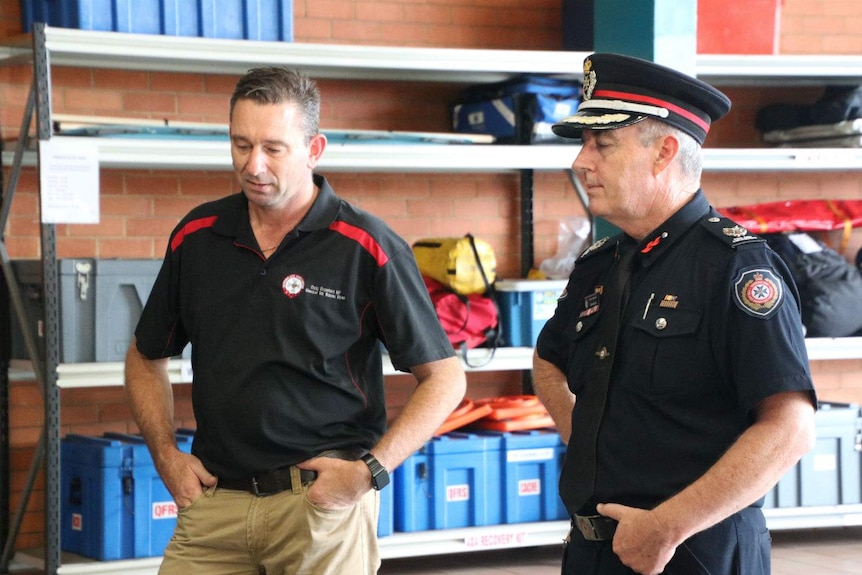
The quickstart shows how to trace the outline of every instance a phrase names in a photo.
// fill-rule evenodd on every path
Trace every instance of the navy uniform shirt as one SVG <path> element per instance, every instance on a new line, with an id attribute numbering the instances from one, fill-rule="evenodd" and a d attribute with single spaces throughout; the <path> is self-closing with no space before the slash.
<path id="1" fill-rule="evenodd" d="M 151 360 L 179 354 L 190 340 L 192 344 L 193 404 L 197 427 L 192 452 L 217 476 L 240 478 L 294 464 L 325 450 L 355 446 L 371 448 L 385 431 L 386 419 L 380 340 L 387 345 L 393 364 L 400 369 L 449 357 L 455 353 L 439 323 L 409 245 L 378 219 L 340 200 L 323 177 L 314 176 L 320 192 L 310 211 L 268 260 L 263 257 L 250 227 L 247 200 L 241 193 L 199 206 L 183 219 L 172 233 L 164 262 L 136 330 L 138 350 Z"/>
<path id="2" fill-rule="evenodd" d="M 701 190 L 692 200 L 637 246 L 629 300 L 623 315 L 620 342 L 598 440 L 596 490 L 591 503 L 614 502 L 645 508 L 652 508 L 700 477 L 752 422 L 752 409 L 763 399 L 780 391 L 805 390 L 814 397 L 795 286 L 783 261 L 763 241 L 712 210 Z M 589 369 L 597 360 L 599 330 L 608 308 L 601 300 L 617 250 L 635 243 L 624 234 L 595 243 L 579 258 L 555 313 L 543 329 L 537 343 L 538 355 L 566 373 L 570 390 L 577 395 L 590 393 Z M 560 485 L 577 472 L 578 462 L 565 462 Z M 573 422 L 579 415 L 576 401 Z"/>

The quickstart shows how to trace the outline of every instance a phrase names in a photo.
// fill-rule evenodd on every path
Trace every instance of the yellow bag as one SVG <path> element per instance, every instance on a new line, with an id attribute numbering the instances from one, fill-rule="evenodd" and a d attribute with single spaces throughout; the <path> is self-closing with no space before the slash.
<path id="1" fill-rule="evenodd" d="M 461 295 L 484 292 L 496 280 L 496 260 L 492 246 L 483 240 L 475 239 L 470 233 L 463 237 L 431 238 L 419 240 L 413 244 L 413 251 L 419 268 L 422 274 L 436 280 Z"/>

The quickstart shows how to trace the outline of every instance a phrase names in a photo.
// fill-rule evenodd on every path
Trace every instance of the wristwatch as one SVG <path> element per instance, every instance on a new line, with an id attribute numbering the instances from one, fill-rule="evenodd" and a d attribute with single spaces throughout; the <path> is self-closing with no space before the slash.
<path id="1" fill-rule="evenodd" d="M 360 458 L 368 467 L 371 473 L 371 482 L 373 489 L 378 491 L 387 486 L 390 482 L 389 474 L 385 467 L 384 467 L 370 452 Z"/>

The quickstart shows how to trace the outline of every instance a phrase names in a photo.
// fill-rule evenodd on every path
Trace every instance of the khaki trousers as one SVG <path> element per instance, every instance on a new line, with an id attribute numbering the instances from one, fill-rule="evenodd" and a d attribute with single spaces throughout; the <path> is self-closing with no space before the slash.
<path id="1" fill-rule="evenodd" d="M 372 490 L 350 509 L 324 510 L 308 501 L 306 485 L 300 495 L 288 490 L 274 495 L 258 497 L 246 492 L 216 488 L 210 488 L 190 506 L 179 511 L 176 530 L 165 551 L 159 574 L 166 575 L 368 575 L 376 574 L 380 564 L 376 533 L 379 508 L 379 494 Z"/>

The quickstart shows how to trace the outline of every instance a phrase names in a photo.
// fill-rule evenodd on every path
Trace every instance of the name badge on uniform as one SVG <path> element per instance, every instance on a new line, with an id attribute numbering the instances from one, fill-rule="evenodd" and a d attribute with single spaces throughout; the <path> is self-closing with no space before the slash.
<path id="1" fill-rule="evenodd" d="M 587 317 L 599 311 L 601 295 L 603 292 L 603 286 L 596 286 L 595 291 L 584 298 L 584 310 L 579 314 L 579 318 Z"/>

